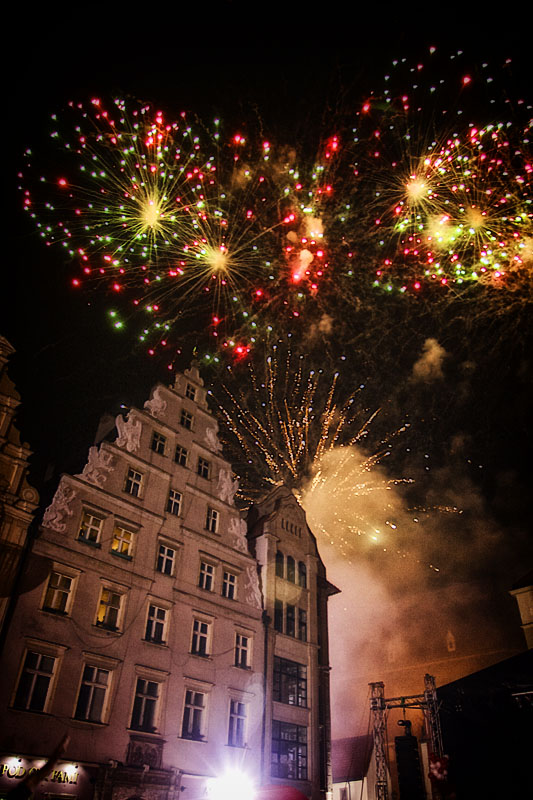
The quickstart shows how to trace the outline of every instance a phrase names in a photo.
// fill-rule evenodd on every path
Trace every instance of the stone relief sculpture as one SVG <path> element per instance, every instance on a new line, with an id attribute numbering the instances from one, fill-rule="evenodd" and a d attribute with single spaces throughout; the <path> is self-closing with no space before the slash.
<path id="1" fill-rule="evenodd" d="M 144 408 L 148 410 L 154 417 L 162 418 L 167 406 L 166 402 L 161 395 L 161 387 L 157 386 L 153 392 L 152 398 L 144 403 Z"/>
<path id="2" fill-rule="evenodd" d="M 51 504 L 46 509 L 43 516 L 43 526 L 59 532 L 64 532 L 66 528 L 65 518 L 73 515 L 70 505 L 77 495 L 73 488 L 67 487 L 62 479 L 55 494 Z"/>
<path id="3" fill-rule="evenodd" d="M 114 465 L 114 459 L 112 454 L 106 452 L 96 446 L 92 446 L 89 450 L 87 463 L 84 468 L 81 474 L 74 477 L 82 477 L 89 482 L 101 488 L 107 479 L 109 473 Z"/>
<path id="4" fill-rule="evenodd" d="M 231 545 L 237 550 L 244 552 L 248 552 L 246 534 L 247 527 L 245 521 L 241 519 L 233 518 L 229 522 L 228 533 L 231 541 Z"/>
<path id="5" fill-rule="evenodd" d="M 239 485 L 238 479 L 233 479 L 230 471 L 222 469 L 219 472 L 217 489 L 217 493 L 220 500 L 229 504 L 233 504 L 235 493 L 237 492 Z"/>
<path id="6" fill-rule="evenodd" d="M 208 426 L 205 431 L 205 440 L 212 451 L 217 452 L 222 451 L 222 446 L 218 438 L 217 431 L 217 427 Z"/>
<path id="7" fill-rule="evenodd" d="M 244 592 L 246 602 L 259 608 L 262 608 L 262 595 L 259 586 L 259 579 L 255 565 L 249 565 L 246 570 L 246 577 L 247 579 Z"/>
<path id="8" fill-rule="evenodd" d="M 142 429 L 142 423 L 137 419 L 131 419 L 129 416 L 126 421 L 120 413 L 115 419 L 118 435 L 115 443 L 120 447 L 124 447 L 129 452 L 134 452 L 140 448 L 140 440 Z"/>

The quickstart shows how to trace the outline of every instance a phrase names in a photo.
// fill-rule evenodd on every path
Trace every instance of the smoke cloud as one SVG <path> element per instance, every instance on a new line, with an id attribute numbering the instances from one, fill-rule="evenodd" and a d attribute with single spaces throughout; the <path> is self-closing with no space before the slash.
<path id="1" fill-rule="evenodd" d="M 387 697 L 423 692 L 425 672 L 435 675 L 439 686 L 523 649 L 520 627 L 508 623 L 517 615 L 504 578 L 486 588 L 495 559 L 501 571 L 502 559 L 508 546 L 498 528 L 487 517 L 479 494 L 465 475 L 456 470 L 436 472 L 425 491 L 426 508 L 438 504 L 448 509 L 459 507 L 463 512 L 410 510 L 406 495 L 412 485 L 390 475 L 386 464 L 377 464 L 359 447 L 337 447 L 322 458 L 300 496 L 310 527 L 318 538 L 319 550 L 327 568 L 328 579 L 342 591 L 329 600 L 333 737 L 365 734 L 369 721 L 369 682 L 383 680 Z"/>
<path id="2" fill-rule="evenodd" d="M 424 343 L 422 355 L 415 363 L 412 370 L 411 379 L 416 382 L 431 382 L 443 378 L 442 364 L 448 352 L 433 338 L 427 338 Z"/>

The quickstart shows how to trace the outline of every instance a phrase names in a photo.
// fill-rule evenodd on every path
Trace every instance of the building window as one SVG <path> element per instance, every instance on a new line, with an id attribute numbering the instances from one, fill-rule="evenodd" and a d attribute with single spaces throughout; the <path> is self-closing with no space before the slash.
<path id="1" fill-rule="evenodd" d="M 205 693 L 187 689 L 185 695 L 185 699 L 182 728 L 182 738 L 188 739 L 199 740 L 203 738 L 204 717 L 205 707 Z"/>
<path id="2" fill-rule="evenodd" d="M 224 571 L 223 576 L 222 592 L 222 596 L 228 599 L 236 599 L 237 576 L 230 572 Z"/>
<path id="3" fill-rule="evenodd" d="M 137 678 L 134 703 L 130 727 L 136 730 L 152 732 L 156 729 L 156 715 L 159 696 L 160 683 L 142 678 Z"/>
<path id="4" fill-rule="evenodd" d="M 157 562 L 157 570 L 161 573 L 169 576 L 173 574 L 174 570 L 176 552 L 174 549 L 160 543 L 159 548 Z"/>
<path id="5" fill-rule="evenodd" d="M 191 646 L 191 653 L 200 656 L 207 657 L 209 653 L 209 647 L 211 628 L 211 623 L 198 619 L 194 619 Z"/>
<path id="6" fill-rule="evenodd" d="M 214 576 L 215 570 L 214 566 L 206 562 L 201 561 L 200 570 L 198 583 L 199 587 L 205 590 L 209 591 L 213 591 Z"/>
<path id="7" fill-rule="evenodd" d="M 286 608 L 285 619 L 286 617 L 285 631 L 286 635 L 294 637 L 295 635 L 295 606 L 290 604 L 286 604 Z"/>
<path id="8" fill-rule="evenodd" d="M 151 445 L 151 449 L 155 452 L 159 454 L 164 455 L 165 453 L 166 437 L 158 432 L 154 431 L 152 435 Z"/>
<path id="9" fill-rule="evenodd" d="M 273 699 L 278 702 L 303 707 L 307 707 L 307 667 L 292 661 L 275 656 L 274 661 L 273 692 Z"/>
<path id="10" fill-rule="evenodd" d="M 307 642 L 307 612 L 302 609 L 298 609 L 298 638 L 300 641 Z"/>
<path id="11" fill-rule="evenodd" d="M 179 516 L 181 509 L 181 502 L 182 498 L 181 493 L 175 490 L 170 489 L 168 498 L 167 503 L 166 511 L 172 515 Z"/>
<path id="12" fill-rule="evenodd" d="M 133 551 L 133 539 L 134 535 L 132 531 L 126 529 L 120 526 L 115 526 L 113 533 L 113 538 L 111 547 L 111 551 L 121 556 L 131 558 Z"/>
<path id="13" fill-rule="evenodd" d="M 162 644 L 166 644 L 167 610 L 149 603 L 145 636 L 145 640 L 150 642 Z"/>
<path id="14" fill-rule="evenodd" d="M 299 585 L 303 588 L 307 588 L 307 573 L 306 566 L 304 562 L 300 561 L 298 564 L 298 581 Z"/>
<path id="15" fill-rule="evenodd" d="M 204 478 L 209 479 L 210 475 L 210 462 L 202 457 L 198 457 L 197 474 Z"/>
<path id="16" fill-rule="evenodd" d="M 187 449 L 177 444 L 175 454 L 175 462 L 183 467 L 187 466 L 188 453 Z"/>
<path id="17" fill-rule="evenodd" d="M 206 520 L 206 530 L 214 533 L 218 531 L 218 526 L 219 512 L 216 510 L 208 507 L 207 511 Z"/>
<path id="18" fill-rule="evenodd" d="M 278 550 L 275 557 L 275 566 L 276 576 L 283 578 L 284 576 L 284 556 L 282 552 Z"/>
<path id="19" fill-rule="evenodd" d="M 137 471 L 132 468 L 129 468 L 127 473 L 125 486 L 124 489 L 125 492 L 135 497 L 140 497 L 141 494 L 142 480 L 143 477 L 141 473 Z"/>
<path id="20" fill-rule="evenodd" d="M 192 428 L 193 417 L 191 413 L 182 408 L 180 419 L 180 423 L 185 429 L 191 430 Z"/>
<path id="21" fill-rule="evenodd" d="M 287 572 L 286 576 L 288 581 L 295 582 L 295 559 L 291 556 L 287 556 Z"/>
<path id="22" fill-rule="evenodd" d="M 14 707 L 32 711 L 45 711 L 49 692 L 54 672 L 56 658 L 44 654 L 32 651 L 27 651 L 14 702 Z"/>
<path id="23" fill-rule="evenodd" d="M 72 590 L 73 580 L 71 577 L 62 574 L 58 572 L 53 571 L 50 576 L 43 606 L 43 610 L 49 611 L 58 614 L 67 614 L 67 607 L 70 594 Z"/>
<path id="24" fill-rule="evenodd" d="M 102 590 L 97 615 L 96 625 L 111 630 L 118 630 L 119 626 L 122 601 L 123 595 L 108 588 L 102 588 Z"/>
<path id="25" fill-rule="evenodd" d="M 250 668 L 250 661 L 251 639 L 249 637 L 236 632 L 235 647 L 235 666 L 245 669 Z"/>
<path id="26" fill-rule="evenodd" d="M 85 665 L 74 716 L 78 719 L 94 722 L 103 722 L 104 707 L 110 676 L 109 670 L 99 668 L 95 666 Z"/>
<path id="27" fill-rule="evenodd" d="M 87 511 L 83 511 L 78 537 L 79 540 L 95 545 L 99 543 L 100 536 L 104 519 Z"/>
<path id="28" fill-rule="evenodd" d="M 245 743 L 246 708 L 245 704 L 236 700 L 230 700 L 230 710 L 228 736 L 228 746 L 244 747 Z"/>
<path id="29" fill-rule="evenodd" d="M 283 633 L 283 602 L 276 598 L 274 606 L 274 627 L 277 632 Z"/>
<path id="30" fill-rule="evenodd" d="M 298 780 L 307 780 L 307 728 L 299 725 L 273 720 L 272 729 L 271 776 L 279 778 Z"/>
<path id="31" fill-rule="evenodd" d="M 193 401 L 197 400 L 196 399 L 196 388 L 190 384 L 188 382 L 186 386 L 186 391 L 185 393 L 187 398 Z"/>

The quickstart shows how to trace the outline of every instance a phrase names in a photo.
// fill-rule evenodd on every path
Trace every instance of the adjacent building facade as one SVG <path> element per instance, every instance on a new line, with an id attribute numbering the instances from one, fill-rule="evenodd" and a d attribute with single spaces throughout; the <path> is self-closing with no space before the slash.
<path id="1" fill-rule="evenodd" d="M 238 485 L 221 451 L 216 422 L 207 407 L 206 390 L 196 367 L 191 367 L 170 386 L 157 385 L 142 410 L 134 409 L 116 419 L 117 437 L 92 448 L 82 474 L 62 477 L 51 506 L 46 510 L 9 630 L 9 645 L 4 656 L 0 700 L 2 710 L 0 792 L 4 792 L 39 762 L 66 730 L 71 735 L 66 757 L 38 792 L 44 795 L 119 800 L 146 797 L 152 800 L 205 798 L 209 779 L 239 769 L 258 785 L 289 784 L 315 800 L 330 791 L 329 746 L 329 667 L 327 633 L 327 596 L 333 592 L 302 510 L 289 490 L 279 486 L 243 519 L 233 501 Z"/>

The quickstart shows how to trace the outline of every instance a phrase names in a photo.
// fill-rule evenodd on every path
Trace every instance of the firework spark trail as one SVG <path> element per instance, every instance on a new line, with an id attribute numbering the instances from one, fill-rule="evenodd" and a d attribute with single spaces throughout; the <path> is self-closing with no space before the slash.
<path id="1" fill-rule="evenodd" d="M 240 498 L 247 502 L 273 484 L 284 483 L 291 487 L 308 513 L 311 527 L 320 538 L 332 545 L 348 558 L 360 556 L 368 546 L 425 565 L 438 572 L 439 568 L 421 555 L 417 539 L 422 519 L 437 511 L 458 513 L 458 508 L 434 506 L 426 508 L 410 509 L 399 491 L 400 487 L 411 485 L 414 481 L 408 477 L 391 478 L 381 465 L 391 454 L 392 441 L 410 427 L 407 423 L 380 439 L 379 447 L 368 453 L 363 446 L 379 413 L 379 409 L 370 414 L 363 412 L 355 398 L 363 387 L 343 401 L 338 398 L 340 373 L 335 372 L 329 381 L 324 371 L 308 368 L 306 357 L 294 355 L 290 346 L 276 344 L 263 363 L 248 363 L 246 378 L 239 369 L 227 368 L 228 377 L 222 388 L 223 398 L 211 393 L 218 410 L 226 440 L 241 480 Z"/>
<path id="2" fill-rule="evenodd" d="M 307 299 L 314 299 L 328 266 L 320 214 L 330 194 L 327 160 L 336 148 L 330 142 L 322 152 L 326 166 L 317 163 L 309 173 L 298 168 L 293 152 L 252 136 L 250 141 L 241 132 L 228 137 L 218 119 L 208 128 L 197 121 L 194 127 L 183 112 L 177 122 L 168 122 L 149 106 L 114 100 L 109 111 L 98 98 L 86 105 L 71 103 L 67 113 L 53 116 L 52 153 L 27 150 L 23 178 L 24 205 L 46 245 L 61 245 L 69 259 L 81 263 L 81 273 L 71 281 L 75 287 L 102 284 L 115 298 L 116 308 L 111 315 L 114 328 L 122 328 L 128 317 L 142 318 L 143 328 L 139 338 L 150 347 L 164 347 L 193 327 L 207 349 L 248 352 L 257 335 L 282 318 L 295 319 L 303 313 Z"/>
<path id="3" fill-rule="evenodd" d="M 409 294 L 422 297 L 436 314 L 458 302 L 466 301 L 473 317 L 484 313 L 494 317 L 529 304 L 532 298 L 531 287 L 533 217 L 530 107 L 519 99 L 511 111 L 496 99 L 509 67 L 508 61 L 494 74 L 487 62 L 472 72 L 466 56 L 459 51 L 441 59 L 432 47 L 428 56 L 412 64 L 406 59 L 394 61 L 381 90 L 370 94 L 351 121 L 351 140 L 344 146 L 350 157 L 352 176 L 345 182 L 349 224 L 342 231 L 352 262 L 345 260 L 341 269 L 345 296 L 356 295 L 366 279 L 386 294 Z"/>

